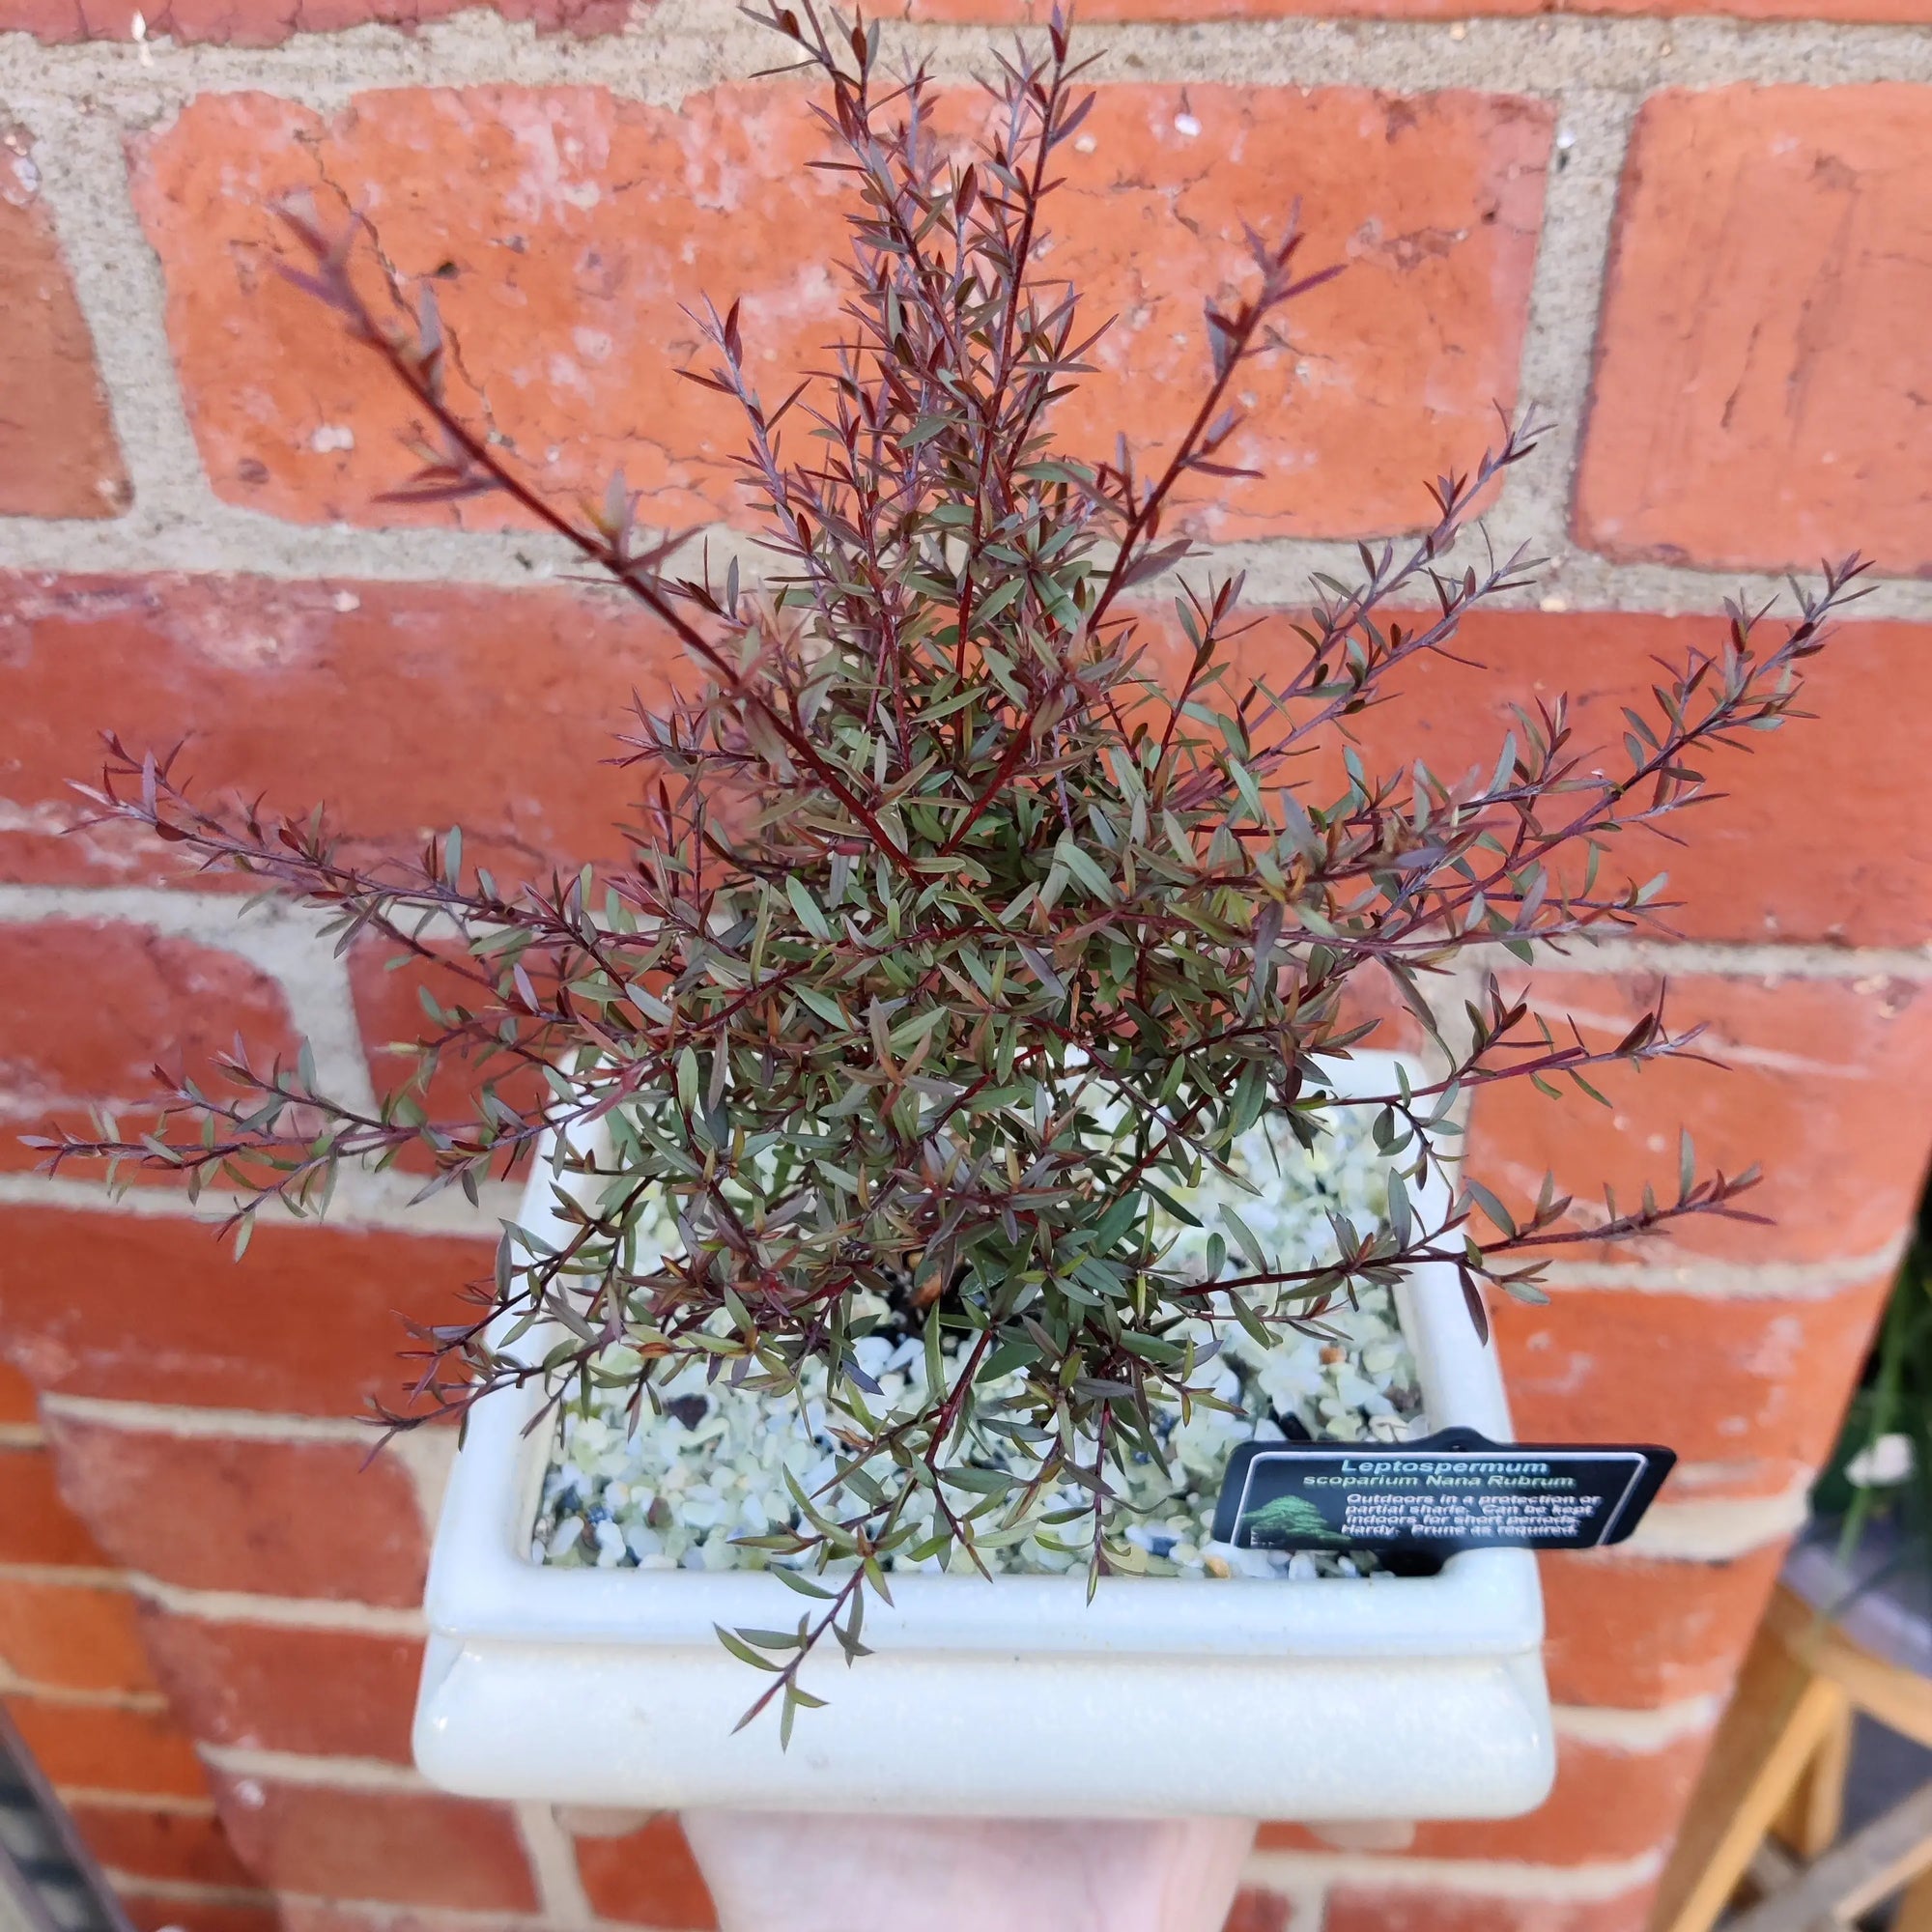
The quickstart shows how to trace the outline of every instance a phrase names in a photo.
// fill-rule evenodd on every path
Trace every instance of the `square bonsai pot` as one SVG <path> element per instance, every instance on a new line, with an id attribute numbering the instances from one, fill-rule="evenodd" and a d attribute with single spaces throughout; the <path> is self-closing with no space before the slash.
<path id="1" fill-rule="evenodd" d="M 713 1626 L 791 1627 L 800 1600 L 768 1574 L 545 1568 L 529 1555 L 551 1432 L 527 1427 L 545 1400 L 535 1384 L 480 1402 L 455 1462 L 433 1554 L 424 1606 L 430 1631 L 412 1738 L 417 1765 L 436 1785 L 466 1795 L 638 1808 L 810 1809 L 1043 1818 L 1225 1816 L 1347 1820 L 1499 1817 L 1534 1808 L 1554 1776 L 1538 1570 L 1529 1550 L 1485 1549 L 1451 1556 L 1436 1575 L 1268 1580 L 1106 1577 L 1090 1605 L 1084 1576 L 895 1576 L 892 1605 L 868 1604 L 865 1636 L 875 1652 L 849 1668 L 835 1650 L 807 1668 L 806 1684 L 830 1703 L 801 1715 L 786 1751 L 775 1720 L 732 1730 L 761 1680 L 717 1642 Z M 1477 1338 L 1452 1266 L 1420 1265 L 1396 1292 L 1432 1430 L 1460 1425 L 1509 1440 L 1509 1416 L 1494 1351 Z M 1336 1069 L 1342 1094 L 1389 1091 L 1395 1059 L 1363 1052 Z M 548 1168 L 539 1161 L 520 1218 L 533 1232 L 554 1231 Z M 1448 1195 L 1439 1175 L 1415 1200 L 1421 1214 L 1440 1213 Z M 533 1330 L 520 1346 L 540 1360 L 546 1338 Z"/>

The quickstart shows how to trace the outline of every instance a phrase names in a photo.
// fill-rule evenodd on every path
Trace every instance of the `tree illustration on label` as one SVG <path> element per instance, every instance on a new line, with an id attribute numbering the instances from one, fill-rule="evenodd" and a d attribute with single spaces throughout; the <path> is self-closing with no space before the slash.
<path id="1" fill-rule="evenodd" d="M 1276 1496 L 1241 1519 L 1250 1546 L 1260 1548 L 1283 1548 L 1312 1544 L 1341 1545 L 1348 1540 L 1331 1527 L 1317 1505 L 1301 1495 L 1286 1494 Z"/>

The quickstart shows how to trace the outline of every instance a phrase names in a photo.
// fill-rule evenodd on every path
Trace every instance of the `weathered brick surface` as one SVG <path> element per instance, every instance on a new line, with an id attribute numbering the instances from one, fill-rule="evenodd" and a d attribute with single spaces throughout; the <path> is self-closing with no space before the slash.
<path id="1" fill-rule="evenodd" d="M 1654 1751 L 1631 1751 L 1559 1736 L 1556 1784 L 1549 1798 L 1535 1810 L 1514 1819 L 1419 1824 L 1406 1856 L 1453 1859 L 1514 1860 L 1559 1866 L 1635 1859 L 1669 1841 L 1709 1747 L 1702 1733 L 1675 1739 Z M 1258 1842 L 1264 1848 L 1321 1851 L 1324 1841 L 1298 1823 L 1263 1825 Z"/>
<path id="2" fill-rule="evenodd" d="M 74 1797 L 69 1803 L 69 1811 L 95 1859 L 114 1874 L 198 1887 L 247 1888 L 251 1874 L 238 1859 L 213 1809 L 196 1805 L 106 1802 L 100 1799 Z"/>
<path id="3" fill-rule="evenodd" d="M 578 1835 L 574 1841 L 578 1869 L 586 1896 L 598 1918 L 654 1928 L 675 1928 L 675 1932 L 699 1932 L 717 1923 L 710 1895 L 675 1818 L 662 1815 L 634 1832 L 614 1836 Z"/>
<path id="4" fill-rule="evenodd" d="M 169 277 L 169 326 L 210 480 L 226 498 L 298 520 L 397 521 L 406 512 L 373 499 L 402 474 L 396 436 L 409 414 L 326 314 L 272 270 L 289 246 L 267 205 L 317 180 L 367 209 L 387 259 L 410 274 L 440 273 L 439 299 L 498 425 L 547 490 L 598 491 L 618 463 L 660 521 L 743 514 L 731 460 L 743 440 L 724 399 L 670 377 L 698 348 L 683 304 L 740 296 L 754 365 L 776 396 L 818 358 L 839 302 L 840 178 L 806 167 L 820 139 L 795 88 L 733 86 L 687 100 L 677 115 L 590 90 L 481 89 L 365 94 L 333 122 L 266 95 L 204 95 L 136 154 L 136 201 Z M 1112 85 L 1102 89 L 1057 207 L 1054 265 L 1121 320 L 1094 352 L 1099 375 L 1065 411 L 1064 428 L 1109 453 L 1123 423 L 1154 453 L 1188 421 L 1207 362 L 1199 295 L 1238 272 L 1241 217 L 1279 213 L 1297 193 L 1310 211 L 1310 260 L 1345 260 L 1350 272 L 1300 304 L 1249 384 L 1266 425 L 1242 434 L 1231 458 L 1264 472 L 1195 506 L 1192 520 L 1213 534 L 1358 534 L 1421 519 L 1427 478 L 1476 454 L 1514 392 L 1551 122 L 1532 102 L 1456 92 L 1396 99 L 1359 91 Z M 506 511 L 486 499 L 417 515 L 493 523 Z"/>
<path id="5" fill-rule="evenodd" d="M 355 1790 L 252 1777 L 219 1776 L 216 1789 L 223 1818 L 241 1859 L 265 1882 L 279 1889 L 322 1898 L 373 1898 L 401 1905 L 505 1912 L 531 1912 L 538 1903 L 526 1858 L 508 1808 L 417 1790 Z"/>
<path id="6" fill-rule="evenodd" d="M 22 1694 L 6 1698 L 6 1709 L 44 1775 L 58 1786 L 190 1798 L 205 1798 L 208 1786 L 200 1762 L 174 1714 L 165 1708 L 134 1708 L 38 1694 Z"/>
<path id="7" fill-rule="evenodd" d="M 326 798 L 355 857 L 416 852 L 424 835 L 463 822 L 467 853 L 512 878 L 549 861 L 616 858 L 631 799 L 626 776 L 600 764 L 637 689 L 658 694 L 682 666 L 662 636 L 625 608 L 559 592 L 368 583 L 277 584 L 262 579 L 46 579 L 0 577 L 0 697 L 19 726 L 0 747 L 0 792 L 18 809 L 0 819 L 0 875 L 45 881 L 184 879 L 172 847 L 108 828 L 65 834 L 85 812 L 68 785 L 98 765 L 97 728 L 109 722 L 136 748 L 191 740 L 184 768 L 216 794 L 261 792 L 294 811 Z M 1637 878 L 1668 868 L 1673 927 L 1694 938 L 1918 945 L 1932 931 L 1932 802 L 1914 780 L 1922 753 L 1915 720 L 1932 696 L 1932 629 L 1911 624 L 1850 623 L 1810 670 L 1806 708 L 1818 714 L 1708 764 L 1719 799 L 1682 820 L 1690 842 L 1667 849 L 1649 836 L 1628 839 L 1612 863 Z M 1492 766 L 1514 702 L 1570 693 L 1578 749 L 1615 748 L 1623 705 L 1646 694 L 1659 654 L 1672 661 L 1719 639 L 1719 620 L 1639 614 L 1503 612 L 1472 622 L 1458 645 L 1479 669 L 1444 662 L 1414 666 L 1392 700 L 1363 721 L 1364 753 L 1372 767 L 1420 753 L 1439 773 Z M 1842 800 L 1847 814 L 1894 824 L 1894 838 L 1848 850 L 1833 817 L 1809 807 L 1822 789 Z M 1243 648 L 1257 669 L 1279 668 L 1295 647 L 1283 619 L 1268 619 Z"/>
<path id="8" fill-rule="evenodd" d="M 99 773 L 99 731 L 113 728 L 136 753 L 189 742 L 178 770 L 213 797 L 258 796 L 297 815 L 323 802 L 349 839 L 345 858 L 415 857 L 425 837 L 464 824 L 467 857 L 507 881 L 624 852 L 613 827 L 629 814 L 629 780 L 605 764 L 637 693 L 661 699 L 674 658 L 663 633 L 624 603 L 563 592 L 364 582 L 279 582 L 254 577 L 48 578 L 0 574 L 0 710 L 12 723 L 0 745 L 0 877 L 53 883 L 224 882 L 185 868 L 174 847 L 119 827 L 68 833 L 91 813 L 70 787 Z"/>
<path id="9" fill-rule="evenodd" d="M 0 515 L 96 519 L 117 515 L 127 498 L 127 482 L 96 364 L 91 337 L 76 301 L 41 187 L 29 133 L 0 119 L 0 311 L 8 320 L 0 335 Z M 8 26 L 7 0 L 0 0 L 0 32 Z"/>
<path id="10" fill-rule="evenodd" d="M 220 1865 L 220 1846 L 208 1843 L 208 1782 L 186 1728 L 150 1677 L 129 1594 L 99 1576 L 109 1560 L 56 1490 L 50 1451 L 41 1443 L 0 1442 L 0 1682 L 9 1685 L 4 1708 L 43 1772 L 75 1804 L 92 1802 L 98 1817 L 84 1824 L 96 1848 L 131 1858 L 149 1877 Z M 185 1926 L 185 1932 L 255 1932 L 238 1922 L 233 1928 Z M 187 1823 L 166 1821 L 185 1806 L 192 1815 Z M 163 1922 L 136 1912 L 136 1922 L 149 1928 Z M 63 1569 L 72 1572 L 71 1584 L 59 1580 Z"/>
<path id="11" fill-rule="evenodd" d="M 1547 1169 L 1578 1196 L 1578 1227 L 1602 1209 L 1601 1184 L 1613 1185 L 1620 1208 L 1635 1208 L 1646 1179 L 1665 1195 L 1676 1186 L 1679 1129 L 1689 1128 L 1702 1167 L 1736 1173 L 1761 1162 L 1766 1178 L 1739 1206 L 1770 1219 L 1768 1226 L 1699 1216 L 1622 1254 L 1654 1262 L 1675 1253 L 1792 1262 L 1847 1261 L 1881 1249 L 1904 1235 L 1919 1196 L 1932 1131 L 1932 988 L 1875 976 L 1870 980 L 1719 979 L 1688 974 L 1667 980 L 1542 970 L 1528 982 L 1531 1005 L 1559 1030 L 1573 1019 L 1586 1040 L 1607 1048 L 1663 991 L 1666 1021 L 1674 1028 L 1706 1027 L 1697 1049 L 1727 1065 L 1721 1076 L 1692 1058 L 1605 1068 L 1597 1084 L 1610 1107 L 1573 1092 L 1554 1101 L 1517 1079 L 1480 1091 L 1472 1108 L 1467 1153 L 1476 1172 L 1519 1203 L 1532 1199 Z"/>
<path id="12" fill-rule="evenodd" d="M 415 1928 L 450 1923 L 415 1909 L 375 1902 L 322 1900 L 287 1894 L 281 1898 L 281 1932 L 415 1932 Z"/>
<path id="13" fill-rule="evenodd" d="M 1721 1695 L 1729 1690 L 1739 1659 L 1761 1614 L 1782 1554 L 1772 1547 L 1727 1562 L 1659 1561 L 1634 1557 L 1625 1550 L 1546 1556 L 1541 1563 L 1548 1630 L 1545 1657 L 1552 1700 L 1565 1704 L 1632 1709 Z"/>
<path id="14" fill-rule="evenodd" d="M 1674 1493 L 1771 1494 L 1804 1479 L 1829 1452 L 1840 1423 L 1846 1390 L 1860 1366 L 1889 1283 L 1885 1275 L 1861 1288 L 1824 1298 L 1783 1301 L 1559 1288 L 1548 1307 L 1499 1306 L 1493 1320 L 1517 1427 L 1527 1440 L 1628 1440 L 1663 1442 L 1677 1450 L 1686 1466 L 1674 1479 Z"/>
<path id="15" fill-rule="evenodd" d="M 97 1545 L 58 1493 L 51 1454 L 43 1445 L 0 1443 L 0 1564 L 10 1563 L 99 1568 L 105 1562 Z"/>
<path id="16" fill-rule="evenodd" d="M 91 1110 L 110 1107 L 128 1136 L 148 1131 L 156 1122 L 157 1064 L 172 1075 L 185 1071 L 215 1091 L 236 1092 L 210 1076 L 213 1058 L 231 1054 L 238 1037 L 263 1071 L 279 1056 L 291 1061 L 298 1047 L 282 993 L 272 980 L 237 955 L 119 921 L 65 919 L 0 927 L 0 980 L 9 992 L 0 1011 L 0 1168 L 35 1167 L 46 1156 L 20 1144 L 23 1133 L 45 1134 L 55 1122 L 84 1135 L 93 1131 Z M 131 1179 L 174 1179 L 130 1169 Z"/>
<path id="17" fill-rule="evenodd" d="M 366 22 L 413 29 L 462 11 L 469 0 L 161 0 L 145 23 L 149 38 L 255 47 L 278 45 L 298 35 L 338 32 Z M 48 43 L 130 39 L 133 9 L 115 0 L 0 0 L 0 32 L 28 32 Z M 493 0 L 496 10 L 510 20 L 533 22 L 540 31 L 594 35 L 619 31 L 631 12 L 631 0 Z"/>
<path id="18" fill-rule="evenodd" d="M 119 1585 L 96 1581 L 55 1581 L 12 1575 L 0 1579 L 0 1669 L 30 1687 L 95 1692 L 154 1693 L 158 1690 L 140 1643 L 134 1608 L 128 1591 Z"/>
<path id="19" fill-rule="evenodd" d="M 181 1927 L 183 1932 L 284 1932 L 284 1923 L 271 1895 L 266 1892 L 185 1896 L 173 1890 L 148 1891 L 125 1883 L 119 1888 L 118 1898 L 140 1932 L 167 1932 L 170 1927 Z"/>
<path id="20" fill-rule="evenodd" d="M 0 1359 L 0 1424 L 33 1428 L 38 1422 L 37 1399 L 33 1385 L 22 1373 L 8 1362 Z"/>
<path id="21" fill-rule="evenodd" d="M 48 1435 L 60 1467 L 62 1491 L 117 1562 L 164 1581 L 191 1588 L 410 1606 L 419 1602 L 424 1556 L 421 1516 L 410 1479 L 391 1458 L 367 1461 L 367 1451 L 354 1444 L 162 1434 L 159 1430 L 123 1429 L 63 1415 L 49 1418 Z"/>
<path id="22" fill-rule="evenodd" d="M 399 1403 L 410 1378 L 402 1318 L 454 1320 L 463 1287 L 489 1272 L 490 1242 L 263 1223 L 239 1264 L 207 1224 L 172 1217 L 101 1216 L 79 1209 L 11 1206 L 0 1212 L 9 1264 L 0 1278 L 0 1348 L 42 1387 L 64 1393 L 326 1416 L 365 1413 L 372 1397 Z"/>
<path id="23" fill-rule="evenodd" d="M 182 1721 L 198 1739 L 211 1744 L 300 1753 L 410 1761 L 410 1725 L 422 1649 L 417 1639 L 355 1631 L 300 1628 L 178 1615 L 156 1609 L 142 1614 L 142 1634 L 157 1675 Z"/>
<path id="24" fill-rule="evenodd" d="M 1932 89 L 1885 84 L 1837 88 L 1742 86 L 1654 95 L 1638 118 L 1623 189 L 1577 501 L 1578 537 L 1609 554 L 1713 565 L 1814 568 L 1819 557 L 1862 549 L 1896 573 L 1932 568 L 1925 501 L 1932 483 L 1924 425 L 1932 355 L 1919 322 L 1932 296 Z"/>
<path id="25" fill-rule="evenodd" d="M 1288 1932 L 1294 1917 L 1293 1903 L 1282 1895 L 1262 1888 L 1245 1887 L 1238 1891 L 1224 1926 L 1224 1932 Z"/>
<path id="26" fill-rule="evenodd" d="M 1668 930 L 1687 938 L 1743 943 L 1776 941 L 1915 947 L 1932 940 L 1932 795 L 1917 779 L 1925 758 L 1918 719 L 1932 704 L 1932 625 L 1850 622 L 1838 628 L 1825 652 L 1805 666 L 1804 717 L 1776 732 L 1748 734 L 1743 750 L 1711 753 L 1698 761 L 1713 797 L 1674 821 L 1681 845 L 1639 831 L 1610 846 L 1604 876 L 1642 881 L 1665 870 Z M 1392 696 L 1358 722 L 1361 753 L 1371 772 L 1383 773 L 1419 758 L 1442 778 L 1492 773 L 1518 706 L 1568 696 L 1575 752 L 1585 768 L 1622 769 L 1623 705 L 1653 713 L 1659 661 L 1681 667 L 1690 651 L 1713 652 L 1722 643 L 1722 618 L 1624 611 L 1480 613 L 1464 626 L 1449 658 L 1422 659 L 1400 673 Z M 1286 615 L 1271 616 L 1242 641 L 1244 664 L 1277 677 L 1301 652 Z M 1847 825 L 1882 823 L 1894 830 L 1878 841 L 1846 838 Z M 1770 619 L 1758 636 L 1766 644 L 1783 634 Z"/>
<path id="27" fill-rule="evenodd" d="M 1380 1886 L 1352 1880 L 1330 1889 L 1323 1920 L 1324 1932 L 1641 1932 L 1646 1923 L 1654 1886 L 1645 1884 L 1605 1899 L 1498 1895 L 1424 1887 Z"/>
<path id="28" fill-rule="evenodd" d="M 119 1900 L 140 1932 L 167 1932 L 170 1927 L 181 1927 L 183 1932 L 284 1932 L 283 1921 L 270 1893 L 263 1892 L 185 1896 L 174 1890 L 149 1891 L 125 1883 L 118 1889 Z"/>

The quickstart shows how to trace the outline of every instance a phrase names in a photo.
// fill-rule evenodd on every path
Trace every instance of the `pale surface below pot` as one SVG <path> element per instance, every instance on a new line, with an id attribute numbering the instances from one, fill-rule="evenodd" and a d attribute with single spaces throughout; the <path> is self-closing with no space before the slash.
<path id="1" fill-rule="evenodd" d="M 702 1811 L 683 1814 L 684 1831 L 717 1905 L 720 1932 L 1221 1932 L 1255 1833 L 1252 1822 L 1228 1819 L 1037 1822 Z"/>

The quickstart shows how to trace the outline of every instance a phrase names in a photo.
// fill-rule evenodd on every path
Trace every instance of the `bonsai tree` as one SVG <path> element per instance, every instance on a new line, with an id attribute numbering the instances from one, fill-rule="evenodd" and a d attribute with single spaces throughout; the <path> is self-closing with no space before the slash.
<path id="1" fill-rule="evenodd" d="M 1471 530 L 1473 506 L 1535 443 L 1511 425 L 1470 472 L 1439 478 L 1420 535 L 1361 551 L 1359 582 L 1318 581 L 1273 676 L 1235 675 L 1240 577 L 1179 578 L 1165 612 L 1148 601 L 1189 558 L 1176 505 L 1228 480 L 1241 373 L 1295 299 L 1336 271 L 1305 268 L 1295 228 L 1247 232 L 1253 274 L 1242 298 L 1206 309 L 1212 357 L 1191 423 L 1163 462 L 1086 460 L 1055 440 L 1054 406 L 1080 381 L 1096 329 L 1038 264 L 1057 155 L 1089 111 L 1063 18 L 1000 63 L 972 160 L 939 138 L 926 75 L 886 76 L 877 32 L 806 10 L 764 15 L 828 91 L 823 122 L 853 190 L 846 330 L 825 373 L 774 401 L 753 384 L 736 305 L 700 316 L 709 359 L 685 373 L 740 406 L 767 571 L 682 564 L 683 543 L 643 532 L 621 473 L 593 513 L 553 503 L 444 393 L 447 342 L 430 285 L 405 287 L 308 206 L 284 211 L 311 264 L 298 277 L 414 399 L 423 464 L 399 494 L 419 502 L 498 492 L 578 549 L 689 654 L 688 689 L 625 736 L 639 810 L 627 867 L 515 885 L 467 864 L 457 830 L 409 863 L 350 864 L 327 815 L 201 799 L 167 756 L 108 745 L 99 810 L 331 915 L 335 938 L 443 962 L 410 1079 L 368 1113 L 319 1091 L 309 1066 L 233 1054 L 207 1080 L 177 1078 L 156 1132 L 63 1131 L 40 1143 L 54 1167 L 82 1157 L 171 1170 L 229 1200 L 240 1238 L 265 1209 L 320 1213 L 341 1164 L 426 1154 L 434 1191 L 547 1163 L 569 1236 L 554 1243 L 508 1225 L 469 1320 L 421 1330 L 411 1402 L 384 1419 L 404 1430 L 537 1376 L 560 1404 L 619 1385 L 639 1419 L 691 1361 L 736 1388 L 782 1395 L 816 1364 L 842 1448 L 838 1474 L 753 1546 L 805 1603 L 795 1628 L 721 1634 L 771 1679 L 753 1710 L 810 1705 L 800 1670 L 827 1635 L 858 1656 L 865 1602 L 898 1559 L 958 1563 L 1076 1485 L 1083 1502 L 1050 1517 L 1098 1577 L 1130 1555 L 1115 1478 L 1128 1458 L 1162 1456 L 1156 1409 L 1209 1401 L 1191 1323 L 1236 1324 L 1264 1345 L 1431 1259 L 1454 1264 L 1479 1327 L 1488 1288 L 1529 1299 L 1551 1254 L 1738 1208 L 1755 1174 L 1699 1176 L 1688 1146 L 1675 1189 L 1577 1211 L 1552 1186 L 1517 1211 L 1465 1177 L 1444 1215 L 1413 1207 L 1472 1092 L 1504 1079 L 1589 1091 L 1597 1068 L 1693 1050 L 1653 1011 L 1608 1049 L 1554 1035 L 1494 981 L 1444 1031 L 1430 993 L 1447 967 L 1632 929 L 1659 914 L 1661 885 L 1613 880 L 1605 846 L 1698 802 L 1705 755 L 1783 722 L 1859 564 L 1836 565 L 1773 638 L 1744 610 L 1661 677 L 1611 763 L 1577 742 L 1561 699 L 1520 712 L 1491 769 L 1455 779 L 1412 761 L 1372 772 L 1347 740 L 1412 663 L 1450 647 L 1467 611 L 1525 582 L 1526 558 L 1492 554 Z M 1334 1254 L 1317 1264 L 1268 1254 L 1236 1209 L 1206 1233 L 1206 1267 L 1174 1259 L 1188 1195 L 1264 1117 L 1314 1149 L 1339 1107 L 1331 1068 L 1373 1031 L 1344 1013 L 1360 975 L 1393 990 L 1435 1039 L 1440 1070 L 1366 1101 L 1390 1173 L 1383 1213 L 1334 1223 Z M 853 1350 L 884 1322 L 924 1344 L 924 1398 L 887 1413 Z M 460 1060 L 479 1084 L 468 1118 L 432 1119 L 424 1101 L 439 1067 Z M 1186 640 L 1179 676 L 1162 676 L 1151 648 L 1166 621 Z M 509 1345 L 538 1322 L 554 1340 L 535 1365 Z M 1345 776 L 1323 788 L 1315 751 L 1342 752 Z M 1008 1467 L 974 1452 L 998 1435 Z"/>

